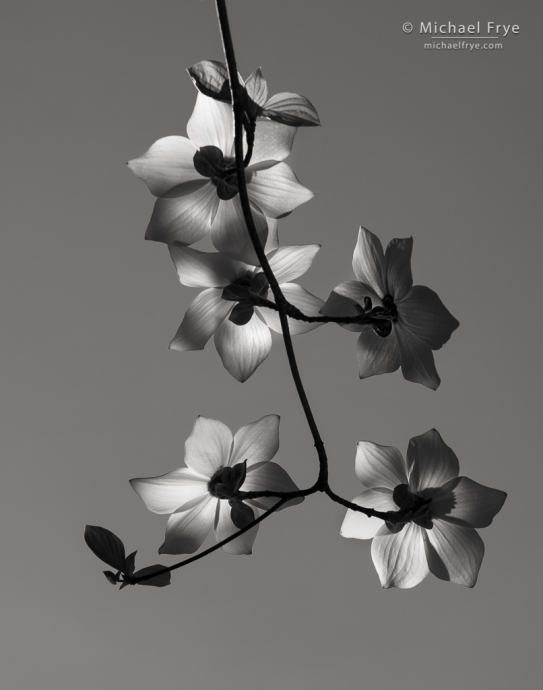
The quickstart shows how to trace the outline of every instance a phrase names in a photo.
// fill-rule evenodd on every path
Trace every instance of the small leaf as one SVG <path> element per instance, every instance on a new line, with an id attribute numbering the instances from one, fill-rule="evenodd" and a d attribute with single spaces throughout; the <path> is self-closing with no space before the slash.
<path id="1" fill-rule="evenodd" d="M 224 158 L 223 153 L 218 147 L 211 145 L 203 146 L 194 154 L 193 161 L 194 166 L 197 172 L 204 177 L 214 178 L 220 175 L 224 168 Z"/>
<path id="2" fill-rule="evenodd" d="M 227 487 L 230 492 L 234 491 L 235 482 L 236 474 L 234 468 L 226 466 L 222 468 L 221 481 L 224 486 Z"/>
<path id="3" fill-rule="evenodd" d="M 320 120 L 316 110 L 309 100 L 300 95 L 291 93 L 280 93 L 270 98 L 262 110 L 262 116 L 267 117 L 275 121 L 286 125 L 298 127 L 303 126 L 320 126 Z"/>
<path id="4" fill-rule="evenodd" d="M 229 503 L 231 507 L 231 519 L 235 526 L 240 530 L 255 520 L 254 513 L 251 507 L 239 500 L 230 500 Z"/>
<path id="5" fill-rule="evenodd" d="M 229 316 L 229 320 L 236 325 L 241 326 L 246 325 L 250 321 L 253 316 L 254 312 L 254 307 L 250 304 L 245 304 L 239 303 L 234 306 Z"/>
<path id="6" fill-rule="evenodd" d="M 384 320 L 380 322 L 372 322 L 372 327 L 375 333 L 380 337 L 385 338 L 389 336 L 392 330 L 392 322 L 388 320 Z"/>
<path id="7" fill-rule="evenodd" d="M 407 484 L 399 484 L 394 488 L 393 493 L 393 500 L 399 508 L 407 510 L 413 507 L 416 501 L 416 497 L 410 492 Z"/>
<path id="8" fill-rule="evenodd" d="M 123 570 L 125 562 L 125 549 L 122 541 L 114 534 L 110 531 L 104 528 L 96 526 L 86 525 L 84 536 L 86 543 L 96 556 L 109 565 L 117 570 Z"/>
<path id="9" fill-rule="evenodd" d="M 230 174 L 223 178 L 215 178 L 213 181 L 216 187 L 217 195 L 220 200 L 228 201 L 236 197 L 239 192 L 238 180 L 237 179 L 237 174 L 235 173 Z"/>
<path id="10" fill-rule="evenodd" d="M 407 523 L 405 522 L 398 522 L 395 520 L 389 520 L 391 521 L 385 519 L 385 524 L 388 530 L 393 534 L 399 533 L 404 528 Z M 387 511 L 387 515 L 388 514 L 396 516 L 395 515 L 394 511 Z"/>
<path id="11" fill-rule="evenodd" d="M 135 557 L 138 551 L 134 551 L 134 552 L 130 554 L 126 557 L 125 561 L 125 565 L 123 569 L 123 573 L 130 575 L 132 575 L 134 571 L 135 567 Z"/>
<path id="12" fill-rule="evenodd" d="M 263 272 L 259 272 L 253 277 L 252 282 L 252 290 L 262 297 L 266 297 L 268 292 L 269 286 L 266 276 Z"/>
<path id="13" fill-rule="evenodd" d="M 263 76 L 260 67 L 247 78 L 245 85 L 248 97 L 258 106 L 264 106 L 267 100 L 268 92 L 267 83 Z"/>
<path id="14" fill-rule="evenodd" d="M 232 497 L 233 493 L 231 486 L 229 484 L 222 482 L 217 482 L 212 485 L 211 491 L 212 495 L 220 499 L 226 499 Z"/>
<path id="15" fill-rule="evenodd" d="M 234 301 L 238 302 L 244 300 L 251 300 L 251 292 L 249 288 L 242 285 L 236 284 L 232 284 L 224 287 L 221 297 L 222 299 L 228 301 Z"/>
<path id="16" fill-rule="evenodd" d="M 110 571 L 103 571 L 104 574 L 107 579 L 111 584 L 115 585 L 119 582 L 118 578 L 118 574 L 116 574 Z"/>
<path id="17" fill-rule="evenodd" d="M 233 487 L 234 492 L 238 492 L 245 481 L 247 470 L 247 459 L 242 462 L 235 464 L 232 469 L 233 471 L 233 478 L 234 482 Z"/>
<path id="18" fill-rule="evenodd" d="M 137 584 L 142 585 L 158 587 L 163 587 L 169 585 L 171 581 L 171 572 L 166 572 L 144 581 L 137 582 Z M 158 571 L 163 570 L 165 566 L 158 564 L 156 565 L 148 566 L 134 573 L 134 577 L 139 577 Z"/>
<path id="19" fill-rule="evenodd" d="M 216 100 L 228 103 L 231 103 L 231 94 L 227 67 L 221 62 L 205 60 L 195 64 L 187 70 L 197 89 L 203 94 Z"/>
<path id="20" fill-rule="evenodd" d="M 420 515 L 422 516 L 412 518 L 412 522 L 419 526 L 424 528 L 428 530 L 433 529 L 433 521 L 429 515 Z"/>

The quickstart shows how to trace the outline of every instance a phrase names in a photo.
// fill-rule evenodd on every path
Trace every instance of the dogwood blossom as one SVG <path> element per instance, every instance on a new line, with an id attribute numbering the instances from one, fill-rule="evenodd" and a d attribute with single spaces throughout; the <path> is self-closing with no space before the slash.
<path id="1" fill-rule="evenodd" d="M 202 350 L 213 333 L 216 348 L 226 369 L 240 382 L 246 381 L 268 355 L 272 344 L 271 330 L 282 333 L 278 312 L 270 308 L 237 303 L 223 299 L 223 290 L 228 286 L 242 286 L 274 301 L 261 268 L 229 258 L 222 254 L 202 252 L 191 248 L 170 246 L 170 253 L 181 283 L 187 286 L 205 288 L 192 302 L 174 338 L 169 345 L 172 350 Z M 292 281 L 307 271 L 321 246 L 316 245 L 284 246 L 268 253 L 269 263 L 287 300 L 307 315 L 318 316 L 323 301 Z M 307 332 L 322 324 L 305 322 L 289 319 L 290 329 L 293 335 Z"/>
<path id="2" fill-rule="evenodd" d="M 357 280 L 345 282 L 335 287 L 322 310 L 323 315 L 357 315 L 357 305 L 364 305 L 369 298 L 373 307 L 384 319 L 373 325 L 345 325 L 346 329 L 360 332 L 357 347 L 358 370 L 360 378 L 397 371 L 400 366 L 405 379 L 422 384 L 435 390 L 440 383 L 432 352 L 447 342 L 459 323 L 447 310 L 435 292 L 424 286 L 413 286 L 411 267 L 412 238 L 391 240 L 384 254 L 380 240 L 368 230 L 360 228 L 357 244 L 353 256 L 353 269 Z"/>
<path id="3" fill-rule="evenodd" d="M 259 67 L 248 78 L 246 83 L 238 72 L 238 82 L 245 87 L 247 96 L 246 107 L 251 119 L 265 117 L 280 123 L 292 126 L 320 126 L 320 120 L 317 112 L 313 105 L 304 97 L 298 94 L 287 92 L 283 92 L 268 98 L 268 86 Z M 197 89 L 205 95 L 227 103 L 231 103 L 231 94 L 228 70 L 226 64 L 216 61 L 204 60 L 194 65 L 187 70 Z"/>
<path id="4" fill-rule="evenodd" d="M 193 430 L 185 444 L 185 466 L 161 476 L 131 479 L 131 486 L 142 499 L 149 510 L 159 514 L 169 514 L 164 543 L 158 553 L 169 554 L 192 553 L 199 548 L 213 527 L 217 541 L 221 541 L 239 530 L 232 520 L 232 496 L 236 494 L 228 489 L 229 479 L 233 474 L 244 481 L 235 490 L 290 492 L 298 489 L 286 471 L 279 465 L 271 461 L 279 447 L 279 416 L 271 414 L 239 429 L 234 436 L 228 427 L 221 422 L 200 416 L 196 420 Z M 259 526 L 257 525 L 221 547 L 224 551 L 234 554 L 250 554 Z M 280 499 L 276 498 L 259 498 L 235 502 L 243 504 L 242 510 L 269 509 Z M 279 509 L 302 502 L 303 496 L 291 500 Z"/>
<path id="5" fill-rule="evenodd" d="M 218 250 L 246 260 L 252 260 L 254 255 L 248 236 L 240 202 L 235 165 L 232 108 L 230 104 L 215 100 L 198 92 L 195 108 L 187 126 L 188 138 L 181 136 L 170 136 L 160 139 L 144 154 L 128 163 L 133 172 L 146 183 L 152 193 L 158 198 L 146 233 L 146 239 L 184 246 L 192 245 L 209 232 L 213 243 Z M 282 162 L 290 153 L 296 128 L 268 120 L 259 120 L 256 125 L 254 147 L 250 164 L 245 171 L 248 193 L 255 225 L 261 241 L 265 244 L 267 232 L 267 218 L 277 218 L 289 213 L 299 205 L 309 200 L 314 195 L 299 182 L 291 168 Z"/>
<path id="6" fill-rule="evenodd" d="M 356 504 L 384 512 L 401 510 L 405 515 L 405 523 L 393 524 L 349 509 L 341 528 L 341 535 L 348 538 L 373 539 L 371 552 L 373 561 L 383 587 L 409 588 L 418 584 L 431 572 L 438 578 L 471 587 L 475 585 L 484 552 L 484 544 L 475 529 L 488 526 L 505 501 L 506 493 L 481 485 L 466 477 L 459 477 L 459 464 L 456 455 L 444 442 L 438 432 L 434 429 L 410 440 L 407 453 L 407 463 L 396 448 L 363 441 L 358 443 L 355 465 L 356 474 L 366 490 L 352 501 Z"/>

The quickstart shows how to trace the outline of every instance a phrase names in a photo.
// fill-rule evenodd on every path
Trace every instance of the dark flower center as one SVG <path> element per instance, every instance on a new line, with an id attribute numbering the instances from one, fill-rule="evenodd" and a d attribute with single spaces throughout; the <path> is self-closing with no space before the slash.
<path id="1" fill-rule="evenodd" d="M 248 323 L 254 314 L 255 299 L 258 305 L 258 298 L 266 299 L 269 289 L 269 285 L 265 276 L 261 271 L 253 275 L 248 273 L 240 277 L 232 284 L 224 288 L 222 296 L 225 299 L 237 302 L 229 316 L 229 320 L 237 325 L 244 325 Z"/>
<path id="2" fill-rule="evenodd" d="M 246 469 L 246 460 L 231 467 L 221 467 L 212 476 L 208 483 L 208 490 L 211 495 L 222 500 L 231 500 L 235 499 L 241 487 L 245 480 L 247 468 Z"/>
<path id="3" fill-rule="evenodd" d="M 225 158 L 221 150 L 215 146 L 202 146 L 195 154 L 193 158 L 194 167 L 198 173 L 204 177 L 208 177 L 217 189 L 217 194 L 221 200 L 229 200 L 235 197 L 239 192 L 237 177 L 235 166 L 235 159 L 229 157 Z"/>
<path id="4" fill-rule="evenodd" d="M 401 484 L 396 486 L 393 492 L 393 499 L 402 515 L 402 522 L 390 522 L 386 521 L 387 526 L 391 532 L 396 533 L 402 530 L 405 525 L 412 522 L 426 529 L 433 529 L 433 523 L 431 517 L 431 499 L 422 497 L 410 491 L 408 485 Z"/>
<path id="5" fill-rule="evenodd" d="M 372 323 L 372 328 L 377 335 L 381 337 L 387 337 L 392 332 L 392 323 L 397 321 L 398 312 L 392 296 L 388 294 L 382 299 L 382 306 L 373 308 L 370 314 L 377 317 Z"/>

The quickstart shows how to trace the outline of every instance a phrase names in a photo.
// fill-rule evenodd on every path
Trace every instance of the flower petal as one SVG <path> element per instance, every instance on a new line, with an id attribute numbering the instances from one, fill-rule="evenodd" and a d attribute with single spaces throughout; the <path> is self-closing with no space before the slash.
<path id="1" fill-rule="evenodd" d="M 265 416 L 254 422 L 242 427 L 235 433 L 232 452 L 229 462 L 229 466 L 233 466 L 247 459 L 247 468 L 258 463 L 265 463 L 275 456 L 279 447 L 279 429 L 280 417 L 275 414 L 271 414 Z"/>
<path id="2" fill-rule="evenodd" d="M 429 569 L 425 551 L 425 543 L 423 535 L 423 528 L 409 522 L 399 533 L 391 534 L 385 526 L 380 528 L 373 540 L 371 550 L 373 560 L 383 588 L 397 587 L 402 588 L 411 588 L 420 583 L 429 574 Z"/>
<path id="3" fill-rule="evenodd" d="M 165 541 L 159 549 L 159 554 L 175 554 L 192 553 L 196 551 L 204 541 L 212 526 L 216 510 L 217 499 L 207 496 L 188 510 L 174 513 L 169 517 L 166 529 Z"/>
<path id="4" fill-rule="evenodd" d="M 480 484 L 466 477 L 458 477 L 450 480 L 432 494 L 432 516 L 462 526 L 470 526 L 476 528 L 482 528 L 490 525 L 494 517 L 501 509 L 507 496 L 505 492 L 493 489 Z"/>
<path id="5" fill-rule="evenodd" d="M 257 105 L 262 106 L 266 103 L 268 96 L 268 90 L 267 83 L 262 74 L 261 68 L 256 68 L 247 79 L 245 83 L 245 87 L 248 95 Z"/>
<path id="6" fill-rule="evenodd" d="M 211 229 L 211 220 L 215 213 L 219 202 L 215 188 L 211 182 L 207 182 L 202 188 L 188 195 L 174 198 L 159 198 L 155 203 L 151 219 L 146 232 L 146 239 L 163 242 L 170 244 L 188 245 L 193 244 L 202 238 Z"/>
<path id="7" fill-rule="evenodd" d="M 280 286 L 285 298 L 292 304 L 308 316 L 319 316 L 323 305 L 323 301 L 297 284 L 291 283 L 285 283 Z M 262 316 L 269 327 L 278 333 L 282 333 L 282 329 L 278 312 L 268 308 L 258 306 L 257 310 Z M 322 322 L 310 323 L 288 317 L 288 322 L 291 335 L 295 335 L 308 332 L 322 325 Z M 272 302 L 274 297 L 270 294 L 268 297 Z"/>
<path id="8" fill-rule="evenodd" d="M 373 307 L 382 305 L 381 299 L 379 296 L 368 284 L 357 281 L 347 281 L 335 287 L 334 292 L 363 306 L 366 297 L 370 298 Z"/>
<path id="9" fill-rule="evenodd" d="M 288 492 L 297 491 L 298 488 L 284 468 L 273 462 L 267 462 L 255 467 L 254 465 L 248 469 L 245 481 L 241 488 L 242 491 L 263 491 Z M 246 501 L 265 510 L 269 509 L 280 499 L 272 497 L 267 498 L 266 497 Z M 299 504 L 304 501 L 304 497 L 298 497 L 291 500 L 279 509 Z"/>
<path id="10" fill-rule="evenodd" d="M 208 494 L 207 484 L 208 480 L 205 476 L 199 474 L 188 468 L 181 468 L 158 477 L 136 478 L 130 480 L 130 484 L 143 501 L 149 510 L 159 514 L 172 514 L 188 502 L 194 499 Z"/>
<path id="11" fill-rule="evenodd" d="M 273 167 L 263 170 L 252 171 L 250 166 L 247 173 L 252 173 L 247 185 L 247 189 L 250 200 L 259 207 L 266 216 L 273 218 L 277 218 L 290 212 L 298 206 L 312 198 L 314 194 L 300 183 L 289 166 L 284 163 L 279 163 Z"/>
<path id="12" fill-rule="evenodd" d="M 143 180 L 153 194 L 158 197 L 163 195 L 176 186 L 196 180 L 206 183 L 194 168 L 193 159 L 198 147 L 187 138 L 180 136 L 169 136 L 160 139 L 153 144 L 148 151 L 141 156 L 130 161 L 127 164 L 137 177 Z"/>
<path id="13" fill-rule="evenodd" d="M 211 145 L 219 148 L 227 158 L 233 156 L 233 122 L 232 107 L 229 103 L 220 102 L 201 93 L 198 93 L 194 110 L 187 126 L 187 132 L 190 139 L 199 147 Z"/>
<path id="14" fill-rule="evenodd" d="M 320 310 L 321 314 L 329 316 L 357 316 L 359 313 L 355 306 L 356 302 L 349 298 L 338 293 L 333 290 L 324 305 Z M 367 326 L 362 324 L 340 324 L 344 329 L 354 332 L 359 332 L 367 329 Z M 361 285 L 359 282 L 355 284 Z M 350 281 L 354 283 L 356 281 Z"/>
<path id="15" fill-rule="evenodd" d="M 400 352 L 397 339 L 394 330 L 386 337 L 382 337 L 376 334 L 371 326 L 365 326 L 358 339 L 356 349 L 359 376 L 361 379 L 376 375 L 391 373 L 397 370 L 400 365 Z"/>
<path id="16" fill-rule="evenodd" d="M 459 473 L 459 461 L 452 449 L 445 443 L 437 430 L 432 429 L 423 434 L 410 439 L 407 451 L 407 463 L 410 490 L 415 493 L 431 488 L 439 487 L 452 479 L 457 477 Z"/>
<path id="17" fill-rule="evenodd" d="M 474 528 L 460 526 L 434 518 L 432 530 L 424 530 L 425 534 L 426 553 L 430 571 L 438 578 L 471 587 L 475 586 L 484 553 L 484 543 Z"/>
<path id="18" fill-rule="evenodd" d="M 192 431 L 185 443 L 185 462 L 188 467 L 206 477 L 211 478 L 218 469 L 227 465 L 230 456 L 233 438 L 230 430 L 223 422 L 199 416 L 196 420 Z"/>
<path id="19" fill-rule="evenodd" d="M 268 235 L 265 246 L 265 251 L 266 255 L 277 250 L 279 246 L 278 231 L 278 220 L 270 218 L 266 218 L 268 226 Z"/>
<path id="20" fill-rule="evenodd" d="M 373 517 L 369 517 L 362 513 L 348 509 L 340 530 L 340 535 L 347 538 L 366 539 L 372 539 L 380 528 L 384 525 L 383 520 Z M 398 510 L 398 506 L 394 503 L 391 489 L 371 489 L 364 492 L 352 500 L 352 503 L 360 506 L 385 512 Z"/>
<path id="21" fill-rule="evenodd" d="M 243 263 L 229 258 L 219 253 L 211 253 L 199 251 L 191 248 L 175 246 L 169 246 L 170 255 L 177 271 L 180 282 L 184 285 L 191 287 L 224 287 L 236 281 L 246 267 Z"/>
<path id="22" fill-rule="evenodd" d="M 297 128 L 277 123 L 270 120 L 258 120 L 256 126 L 254 146 L 253 152 L 248 170 L 251 171 L 252 166 L 264 161 L 282 161 L 290 154 Z"/>
<path id="23" fill-rule="evenodd" d="M 183 351 L 203 349 L 208 340 L 217 330 L 226 318 L 234 304 L 222 299 L 222 288 L 210 288 L 201 292 L 193 301 L 189 307 L 177 332 L 169 345 L 170 349 Z"/>
<path id="24" fill-rule="evenodd" d="M 269 329 L 255 313 L 248 323 L 242 326 L 238 326 L 226 319 L 216 331 L 214 341 L 224 366 L 232 376 L 241 382 L 247 380 L 270 352 L 272 341 Z"/>
<path id="25" fill-rule="evenodd" d="M 413 243 L 412 238 L 399 239 L 395 238 L 388 244 L 385 255 L 385 262 L 386 268 L 385 272 L 387 293 L 393 297 L 396 302 L 402 299 L 409 291 L 412 287 L 413 282 L 411 268 L 411 259 Z"/>
<path id="26" fill-rule="evenodd" d="M 232 521 L 230 516 L 231 508 L 227 500 L 220 500 L 215 521 L 215 537 L 218 542 L 239 531 Z M 259 526 L 258 524 L 246 532 L 235 539 L 222 546 L 222 550 L 235 555 L 239 555 L 243 554 L 248 555 L 252 553 L 252 547 L 258 531 Z"/>
<path id="27" fill-rule="evenodd" d="M 398 485 L 408 483 L 405 462 L 399 450 L 391 446 L 385 446 L 366 441 L 360 441 L 357 445 L 357 450 L 355 462 L 355 471 L 358 478 L 366 488 L 386 488 L 392 490 Z"/>
<path id="28" fill-rule="evenodd" d="M 443 304 L 437 294 L 425 286 L 414 286 L 403 300 L 397 304 L 398 318 L 403 327 L 434 350 L 441 348 L 449 339 L 453 331 L 459 326 L 459 322 L 453 317 Z"/>
<path id="29" fill-rule="evenodd" d="M 417 337 L 398 322 L 393 324 L 393 333 L 396 334 L 398 343 L 402 370 L 403 375 L 406 380 L 421 384 L 436 391 L 439 386 L 441 381 L 436 369 L 433 354 L 429 345 Z"/>
<path id="30" fill-rule="evenodd" d="M 360 227 L 357 243 L 353 255 L 353 268 L 356 278 L 361 282 L 369 286 L 381 299 L 386 295 L 385 279 L 385 259 L 382 245 L 378 237 L 364 228 Z"/>
<path id="31" fill-rule="evenodd" d="M 212 225 L 212 242 L 219 251 L 253 265 L 258 265 L 259 263 L 248 232 L 242 209 L 239 195 L 228 201 L 220 200 L 217 212 Z M 252 207 L 252 215 L 258 235 L 262 245 L 266 244 L 268 228 L 267 218 L 256 209 Z"/>
<path id="32" fill-rule="evenodd" d="M 278 283 L 289 283 L 304 274 L 310 267 L 321 246 L 316 243 L 311 245 L 285 246 L 279 247 L 269 260 L 270 266 L 274 273 Z"/>

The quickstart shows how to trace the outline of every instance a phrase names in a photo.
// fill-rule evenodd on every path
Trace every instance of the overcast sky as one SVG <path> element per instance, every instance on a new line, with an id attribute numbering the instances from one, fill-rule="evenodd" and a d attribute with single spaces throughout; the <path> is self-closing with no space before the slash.
<path id="1" fill-rule="evenodd" d="M 231 0 L 229 6 L 239 68 L 244 77 L 261 65 L 271 92 L 301 92 L 317 106 L 323 127 L 298 131 L 289 163 L 315 197 L 279 224 L 282 244 L 322 243 L 320 254 L 300 284 L 325 299 L 336 284 L 352 278 L 351 257 L 361 223 L 383 240 L 413 236 L 413 282 L 433 288 L 462 325 L 435 358 L 443 385 L 435 392 L 404 380 L 400 372 L 363 381 L 356 374 L 355 335 L 331 324 L 294 340 L 303 379 L 329 454 L 331 487 L 349 500 L 361 491 L 354 472 L 355 442 L 364 439 L 406 450 L 409 439 L 435 426 L 460 458 L 461 474 L 510 494 L 503 510 L 482 536 L 487 550 L 474 590 L 429 578 L 411 591 L 382 590 L 370 557 L 370 543 L 339 537 L 344 508 L 319 495 L 264 522 L 250 558 L 217 553 L 173 575 L 171 587 L 113 589 L 100 572 L 106 568 L 84 545 L 84 524 L 107 526 L 138 552 L 137 564 L 174 563 L 177 557 L 157 556 L 167 518 L 150 513 L 130 487 L 129 478 L 162 474 L 182 465 L 184 443 L 198 414 L 225 421 L 234 431 L 266 414 L 281 414 L 281 445 L 277 458 L 301 487 L 309 486 L 317 476 L 317 460 L 288 371 L 282 339 L 275 337 L 271 355 L 244 385 L 226 373 L 211 341 L 203 352 L 170 352 L 167 347 L 196 291 L 179 284 L 165 245 L 143 241 L 154 198 L 124 165 L 164 135 L 184 134 L 197 94 L 184 69 L 203 59 L 223 59 L 212 0 L 31 1 L 5 4 L 1 30 L 3 240 L 1 286 L 4 364 L 1 498 L 3 687 L 20 690 L 185 690 L 370 688 L 380 690 L 535 688 L 540 670 L 541 471 L 541 67 L 541 4 L 489 1 Z M 502 50 L 425 50 L 420 22 L 471 24 L 519 24 L 519 33 L 502 38 Z"/>

